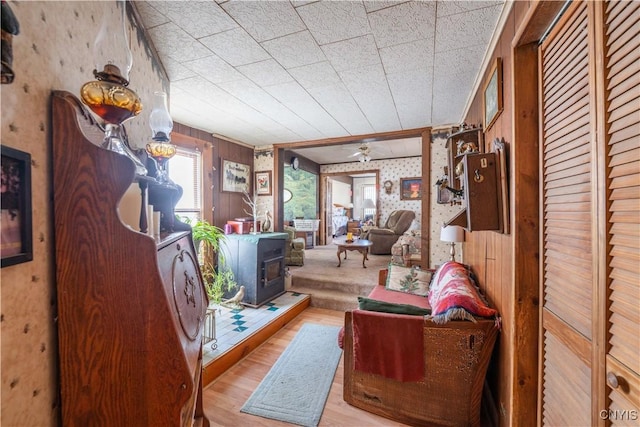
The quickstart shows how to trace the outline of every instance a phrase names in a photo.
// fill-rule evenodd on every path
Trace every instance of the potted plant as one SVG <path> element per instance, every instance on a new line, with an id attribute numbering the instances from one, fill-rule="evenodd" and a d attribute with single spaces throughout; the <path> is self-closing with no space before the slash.
<path id="1" fill-rule="evenodd" d="M 192 232 L 194 243 L 198 252 L 198 257 L 208 297 L 213 304 L 218 305 L 222 302 L 222 298 L 225 293 L 233 291 L 237 286 L 233 273 L 229 270 L 219 271 L 214 262 L 216 253 L 223 260 L 222 254 L 220 251 L 220 244 L 226 240 L 226 236 L 222 230 L 218 227 L 209 223 L 205 220 L 198 220 L 192 226 Z"/>

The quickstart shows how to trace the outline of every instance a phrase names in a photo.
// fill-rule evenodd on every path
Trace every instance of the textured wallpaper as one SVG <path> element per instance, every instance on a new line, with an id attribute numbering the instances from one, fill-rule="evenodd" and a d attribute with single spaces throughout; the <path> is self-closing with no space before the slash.
<path id="1" fill-rule="evenodd" d="M 92 48 L 104 7 L 115 7 L 115 2 L 108 1 L 60 2 L 8 2 L 19 22 L 21 32 L 13 38 L 13 69 L 16 77 L 12 84 L 2 84 L 1 111 L 2 117 L 1 144 L 30 153 L 32 158 L 33 261 L 8 267 L 2 269 L 1 327 L 2 331 L 1 351 L 2 379 L 1 392 L 2 426 L 56 426 L 59 409 L 57 375 L 55 312 L 55 287 L 52 226 L 53 222 L 50 196 L 49 143 L 51 128 L 49 116 L 50 94 L 52 90 L 66 90 L 78 96 L 81 85 L 93 79 L 93 63 Z M 150 52 L 135 27 L 129 24 L 131 50 L 133 54 L 133 67 L 130 77 L 130 86 L 142 99 L 144 109 L 139 116 L 126 123 L 132 146 L 143 147 L 151 135 L 148 122 L 151 93 L 165 88 L 160 70 L 150 59 Z"/>
<path id="2" fill-rule="evenodd" d="M 438 204 L 435 183 L 444 173 L 444 168 L 447 164 L 446 140 L 451 130 L 444 130 L 432 135 L 431 166 L 431 202 L 430 239 L 430 263 L 432 267 L 436 266 L 449 259 L 450 244 L 446 243 L 440 241 L 440 231 L 443 224 L 463 209 L 460 205 Z M 456 260 L 461 262 L 463 255 L 463 248 L 464 244 L 456 244 Z"/>

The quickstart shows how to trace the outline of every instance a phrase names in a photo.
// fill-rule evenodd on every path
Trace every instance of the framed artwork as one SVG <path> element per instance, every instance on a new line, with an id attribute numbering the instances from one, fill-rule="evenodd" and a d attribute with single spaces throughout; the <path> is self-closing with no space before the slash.
<path id="1" fill-rule="evenodd" d="M 485 132 L 491 127 L 503 109 L 503 83 L 501 58 L 497 57 L 494 63 L 489 74 L 489 78 L 484 87 L 483 92 L 483 107 L 484 129 Z"/>
<path id="2" fill-rule="evenodd" d="M 1 239 L 0 257 L 1 261 L 1 268 L 33 260 L 32 245 L 32 220 L 31 197 L 31 158 L 30 154 L 2 145 L 1 150 L 1 219 L 0 223 Z"/>
<path id="3" fill-rule="evenodd" d="M 268 195 L 268 196 L 272 195 L 272 171 L 255 171 L 255 187 L 257 195 Z"/>
<path id="4" fill-rule="evenodd" d="M 221 175 L 222 187 L 222 192 L 245 192 L 250 193 L 251 185 L 251 173 L 250 166 L 245 164 L 228 160 L 222 159 Z"/>
<path id="5" fill-rule="evenodd" d="M 422 200 L 422 177 L 413 177 L 411 178 L 400 178 L 400 196 L 401 200 Z"/>

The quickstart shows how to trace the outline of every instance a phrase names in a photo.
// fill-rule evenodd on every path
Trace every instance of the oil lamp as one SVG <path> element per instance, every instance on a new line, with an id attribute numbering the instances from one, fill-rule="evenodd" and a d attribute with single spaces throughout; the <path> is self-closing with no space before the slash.
<path id="1" fill-rule="evenodd" d="M 175 145 L 171 144 L 169 136 L 173 127 L 173 122 L 167 108 L 167 96 L 165 92 L 154 92 L 153 109 L 150 115 L 149 123 L 152 130 L 152 141 L 146 145 L 146 149 L 150 156 L 157 162 L 158 168 L 156 179 L 160 182 L 165 182 L 169 181 L 166 169 L 166 162 L 176 154 L 176 149 Z"/>
<path id="2" fill-rule="evenodd" d="M 82 101 L 97 115 L 105 121 L 105 137 L 101 146 L 130 158 L 134 162 L 137 176 L 146 176 L 147 170 L 140 160 L 132 151 L 123 137 L 121 125 L 126 121 L 138 115 L 143 108 L 139 97 L 135 92 L 127 87 L 129 83 L 129 74 L 132 64 L 132 55 L 129 48 L 126 27 L 126 1 L 118 0 L 116 8 L 110 7 L 111 3 L 107 3 L 99 32 L 94 42 L 93 53 L 95 68 L 93 73 L 96 80 L 83 85 L 80 92 Z"/>

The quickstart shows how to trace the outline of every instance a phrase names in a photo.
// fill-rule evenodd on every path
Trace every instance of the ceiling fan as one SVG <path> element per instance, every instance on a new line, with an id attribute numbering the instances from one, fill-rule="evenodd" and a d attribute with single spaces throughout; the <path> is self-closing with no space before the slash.
<path id="1" fill-rule="evenodd" d="M 370 153 L 370 148 L 368 144 L 367 143 L 363 143 L 358 147 L 358 151 L 357 151 L 348 157 L 352 157 L 359 156 L 359 161 L 363 163 L 365 162 L 369 162 L 371 160 Z"/>

